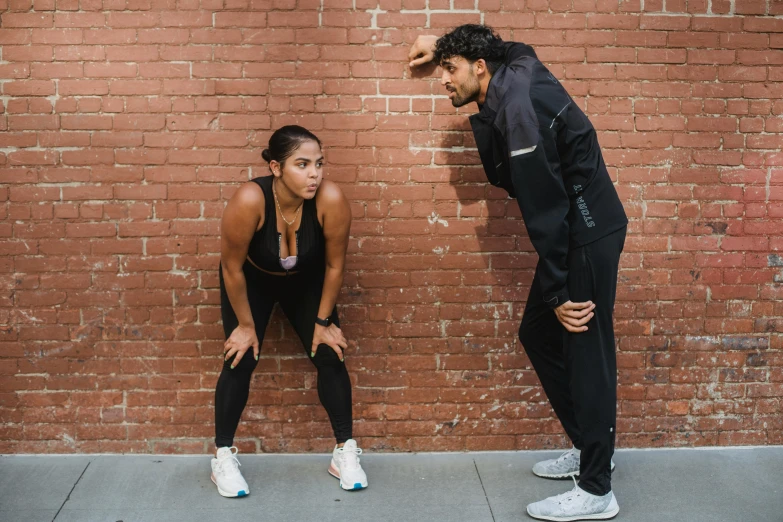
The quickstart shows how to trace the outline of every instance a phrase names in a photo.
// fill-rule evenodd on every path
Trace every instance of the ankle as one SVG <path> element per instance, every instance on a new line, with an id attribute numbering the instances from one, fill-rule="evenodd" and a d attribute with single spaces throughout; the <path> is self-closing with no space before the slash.
<path id="1" fill-rule="evenodd" d="M 611 489 L 606 493 L 602 494 L 589 491 L 585 489 L 580 485 L 577 485 L 577 488 L 581 490 L 584 493 L 590 495 L 594 497 L 600 498 L 610 494 L 611 493 Z"/>
<path id="2" fill-rule="evenodd" d="M 231 447 L 229 446 L 221 446 L 216 448 L 214 452 L 216 459 L 218 455 L 218 453 L 220 450 L 221 449 L 226 448 L 230 450 Z"/>

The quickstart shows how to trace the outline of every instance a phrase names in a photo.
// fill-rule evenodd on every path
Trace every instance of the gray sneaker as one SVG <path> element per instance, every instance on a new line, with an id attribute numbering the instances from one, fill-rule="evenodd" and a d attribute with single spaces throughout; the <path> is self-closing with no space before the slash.
<path id="1" fill-rule="evenodd" d="M 603 496 L 598 496 L 588 493 L 575 485 L 574 490 L 527 505 L 527 512 L 531 517 L 541 520 L 560 522 L 567 522 L 581 520 L 606 520 L 615 517 L 619 512 L 619 507 L 615 497 L 611 491 Z"/>
<path id="2" fill-rule="evenodd" d="M 580 472 L 580 450 L 573 447 L 556 459 L 546 460 L 535 464 L 533 468 L 533 473 L 540 477 L 554 479 L 561 479 L 574 477 L 578 477 Z M 611 472 L 616 468 L 615 464 L 612 459 L 611 464 Z"/>

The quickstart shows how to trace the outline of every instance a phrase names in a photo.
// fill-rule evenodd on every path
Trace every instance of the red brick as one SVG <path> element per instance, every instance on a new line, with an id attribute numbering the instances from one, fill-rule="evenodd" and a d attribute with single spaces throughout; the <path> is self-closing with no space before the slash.
<path id="1" fill-rule="evenodd" d="M 15 28 L 52 27 L 54 22 L 54 18 L 52 14 L 46 13 L 4 13 L 2 17 L 2 24 L 4 28 Z"/>
<path id="2" fill-rule="evenodd" d="M 215 13 L 215 27 L 267 27 L 267 13 L 233 13 L 229 12 L 223 13 Z"/>

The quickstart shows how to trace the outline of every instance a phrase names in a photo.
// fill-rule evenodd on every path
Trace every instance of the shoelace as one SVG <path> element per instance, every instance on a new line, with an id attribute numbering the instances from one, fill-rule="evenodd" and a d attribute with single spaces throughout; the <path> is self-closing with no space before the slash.
<path id="1" fill-rule="evenodd" d="M 562 462 L 568 459 L 570 455 L 574 457 L 572 458 L 576 458 L 576 456 L 573 449 L 570 449 L 563 453 L 557 460 L 558 463 Z"/>
<path id="2" fill-rule="evenodd" d="M 558 496 L 558 504 L 562 505 L 563 504 L 571 501 L 575 497 L 580 495 L 581 492 L 577 485 L 576 479 L 572 475 L 572 478 L 574 485 L 574 489 Z"/>
<path id="3" fill-rule="evenodd" d="M 237 447 L 232 446 L 230 449 L 232 455 L 218 459 L 217 467 L 219 472 L 238 471 L 239 467 L 241 464 L 236 457 L 238 451 Z"/>
<path id="4" fill-rule="evenodd" d="M 338 452 L 341 456 L 343 462 L 346 467 L 354 469 L 359 467 L 360 458 L 359 460 L 358 456 L 362 454 L 362 449 L 356 447 L 347 449 L 344 447 L 340 447 L 342 448 L 338 448 Z"/>

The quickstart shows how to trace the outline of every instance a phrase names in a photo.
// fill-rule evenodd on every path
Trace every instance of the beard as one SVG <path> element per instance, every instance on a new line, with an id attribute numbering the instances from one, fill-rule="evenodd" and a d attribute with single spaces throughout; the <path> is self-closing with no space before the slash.
<path id="1" fill-rule="evenodd" d="M 480 93 L 480 85 L 471 66 L 471 74 L 469 74 L 467 80 L 461 85 L 454 87 L 454 96 L 451 100 L 453 107 L 457 108 L 477 100 Z"/>

